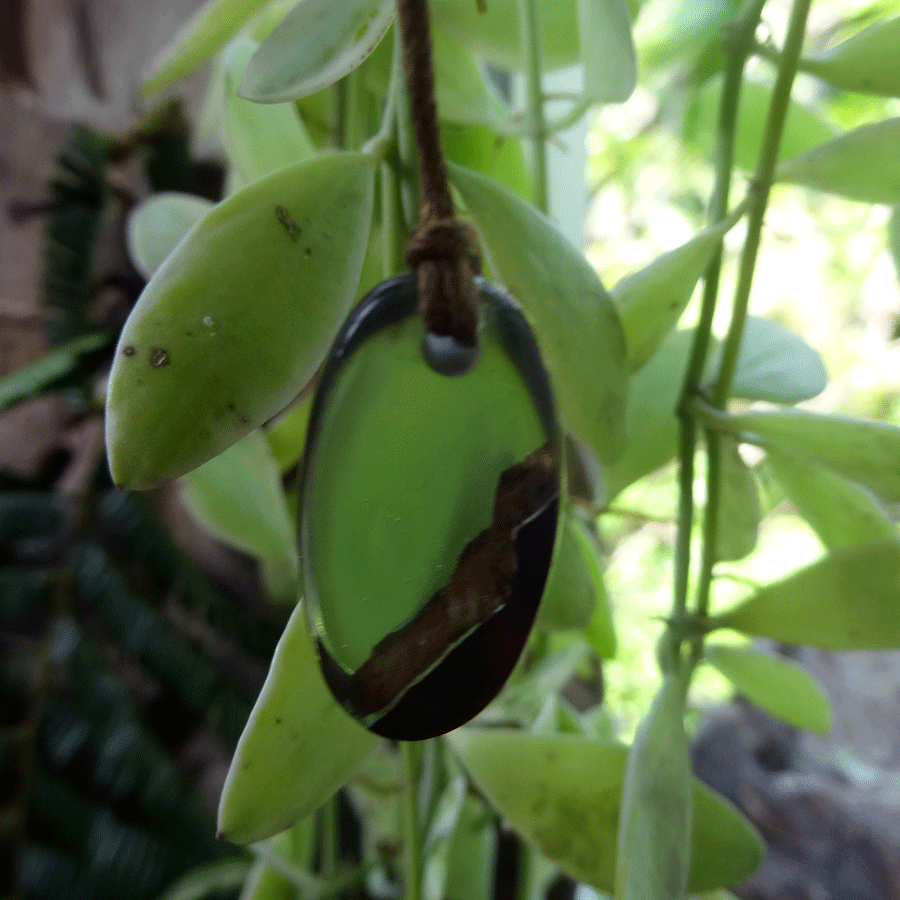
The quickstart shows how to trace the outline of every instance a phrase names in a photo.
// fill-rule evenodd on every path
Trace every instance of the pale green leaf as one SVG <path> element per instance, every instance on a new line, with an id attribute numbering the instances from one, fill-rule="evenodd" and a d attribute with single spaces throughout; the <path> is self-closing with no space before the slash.
<path id="1" fill-rule="evenodd" d="M 900 155 L 900 116 L 861 126 L 782 163 L 776 171 L 776 180 L 839 195 L 860 202 L 880 204 L 900 204 L 900 167 L 896 164 Z"/>
<path id="2" fill-rule="evenodd" d="M 248 38 L 238 38 L 228 47 L 225 54 L 224 132 L 229 159 L 234 163 L 243 182 L 247 184 L 287 166 L 300 162 L 314 155 L 315 150 L 293 103 L 267 104 L 254 103 L 239 96 L 238 91 L 242 76 L 249 60 L 259 46 Z"/>
<path id="3" fill-rule="evenodd" d="M 80 361 L 81 356 L 94 352 L 108 343 L 111 337 L 105 334 L 89 333 L 75 338 L 55 348 L 39 359 L 0 378 L 0 410 L 4 409 L 36 394 L 73 371 Z"/>
<path id="4" fill-rule="evenodd" d="M 451 760 L 451 773 L 447 784 L 438 799 L 433 811 L 422 849 L 423 857 L 422 890 L 423 900 L 444 900 L 446 888 L 448 856 L 451 844 L 461 816 L 467 793 L 467 779 L 455 761 Z"/>
<path id="5" fill-rule="evenodd" d="M 296 603 L 299 571 L 295 531 L 281 484 L 280 473 L 264 436 L 255 431 L 183 477 L 183 499 L 191 513 L 216 537 L 256 557 L 260 561 L 264 581 L 270 596 L 278 602 Z"/>
<path id="6" fill-rule="evenodd" d="M 742 441 L 759 445 L 768 450 L 792 454 L 802 460 L 814 462 L 867 486 L 888 500 L 900 501 L 900 428 L 886 423 L 848 417 L 825 415 L 800 410 L 787 409 L 775 411 L 753 412 L 731 417 L 724 424 L 728 430 L 740 435 Z"/>
<path id="7" fill-rule="evenodd" d="M 302 0 L 279 24 L 263 42 L 246 67 L 240 94 L 250 100 L 269 103 L 296 99 L 310 95 L 335 83 L 360 65 L 385 35 L 393 19 L 395 8 L 393 0 Z"/>
<path id="8" fill-rule="evenodd" d="M 693 810 L 693 792 L 687 740 L 684 728 L 685 688 L 678 678 L 669 675 L 664 682 L 639 730 L 629 754 L 624 780 L 618 831 L 613 900 L 648 900 L 652 898 L 683 898 L 689 877 Z"/>
<path id="9" fill-rule="evenodd" d="M 758 317 L 748 315 L 743 335 L 732 390 L 733 397 L 748 400 L 765 400 L 776 403 L 790 404 L 813 398 L 826 388 L 827 374 L 819 354 L 801 338 L 776 322 Z"/>
<path id="10" fill-rule="evenodd" d="M 201 219 L 151 279 L 123 328 L 110 377 L 106 421 L 106 437 L 112 475 L 118 484 L 132 488 L 146 488 L 199 466 L 285 408 L 314 374 L 353 301 L 368 237 L 373 197 L 374 161 L 361 153 L 325 155 L 275 173 L 230 196 Z"/>
<path id="11" fill-rule="evenodd" d="M 767 462 L 791 503 L 817 534 L 825 546 L 831 550 L 859 543 L 895 536 L 895 528 L 885 508 L 874 494 L 862 485 L 810 462 L 787 454 L 770 450 L 767 456 Z"/>
<path id="12" fill-rule="evenodd" d="M 473 0 L 430 0 L 434 30 L 447 33 L 492 64 L 502 69 L 522 69 L 524 65 L 518 21 L 518 0 L 488 0 L 485 11 L 479 10 L 479 4 Z M 538 16 L 541 28 L 542 59 L 548 69 L 576 63 L 581 59 L 576 0 L 538 0 Z"/>
<path id="13" fill-rule="evenodd" d="M 136 269 L 144 278 L 149 279 L 192 227 L 213 208 L 214 204 L 209 200 L 191 195 L 175 192 L 163 192 L 151 196 L 136 206 L 128 216 L 126 238 L 130 258 Z"/>
<path id="14" fill-rule="evenodd" d="M 724 436 L 720 439 L 721 471 L 720 486 L 719 523 L 716 547 L 716 558 L 721 561 L 742 559 L 754 550 L 756 545 L 761 513 L 756 476 L 741 458 L 736 441 Z"/>
<path id="15" fill-rule="evenodd" d="M 491 900 L 494 896 L 494 878 L 498 839 L 497 831 L 488 825 L 483 802 L 475 797 L 467 796 L 464 802 L 457 827 L 451 840 L 446 865 L 445 900 Z"/>
<path id="16" fill-rule="evenodd" d="M 623 278 L 610 292 L 619 310 L 625 334 L 630 367 L 633 372 L 644 366 L 676 324 L 691 298 L 697 283 L 704 273 L 723 236 L 741 217 L 733 216 L 714 226 L 703 230 L 686 243 L 660 256 L 647 266 Z"/>
<path id="17" fill-rule="evenodd" d="M 533 195 L 533 182 L 525 157 L 522 140 L 518 138 L 500 135 L 484 126 L 442 122 L 441 127 L 441 140 L 447 158 L 460 165 L 483 173 L 529 201 Z"/>
<path id="18" fill-rule="evenodd" d="M 810 566 L 784 579 L 762 587 L 749 599 L 730 612 L 714 618 L 713 627 L 729 627 L 753 636 L 767 637 L 787 643 L 812 645 L 823 649 L 844 650 L 900 649 L 900 541 L 890 539 L 859 544 L 837 550 Z"/>
<path id="19" fill-rule="evenodd" d="M 553 378 L 562 417 L 576 436 L 589 446 L 602 461 L 612 461 L 623 449 L 627 371 L 624 337 L 616 309 L 591 266 L 535 208 L 496 182 L 479 173 L 451 165 L 451 177 L 480 230 L 496 270 L 532 322 Z"/>
<path id="20" fill-rule="evenodd" d="M 616 837 L 628 752 L 625 746 L 571 735 L 534 736 L 515 729 L 465 727 L 446 736 L 479 787 L 524 839 L 573 877 L 603 891 L 612 891 L 615 864 Z M 738 883 L 750 875 L 762 858 L 761 843 L 753 830 L 731 806 L 694 781 L 693 794 L 694 807 L 690 890 L 700 892 Z"/>
<path id="21" fill-rule="evenodd" d="M 636 57 L 627 0 L 578 0 L 579 37 L 581 45 L 581 57 L 584 68 L 584 97 L 600 103 L 622 103 L 631 96 L 637 81 Z"/>
<path id="22" fill-rule="evenodd" d="M 733 684 L 742 695 L 775 717 L 795 727 L 819 733 L 829 732 L 831 725 L 831 715 L 828 701 L 813 678 L 801 668 L 785 659 L 761 652 L 749 646 L 707 645 L 704 649 L 704 658 Z"/>
<path id="23" fill-rule="evenodd" d="M 372 747 L 376 739 L 353 720 L 335 701 L 322 678 L 303 612 L 298 603 L 276 649 L 268 676 L 239 743 L 223 789 L 219 808 L 218 827 L 221 838 L 244 844 L 259 841 L 286 829 L 315 810 L 345 783 Z"/>
<path id="24" fill-rule="evenodd" d="M 238 900 L 296 900 L 297 894 L 295 887 L 282 875 L 270 866 L 262 859 L 256 859 L 249 870 Z"/>
<path id="25" fill-rule="evenodd" d="M 276 463 L 283 474 L 298 463 L 303 454 L 308 422 L 312 404 L 312 391 L 294 406 L 266 428 L 265 435 Z"/>
<path id="26" fill-rule="evenodd" d="M 222 47 L 271 0 L 208 0 L 180 30 L 154 61 L 150 73 L 144 80 L 141 92 L 148 94 L 161 90 L 188 74 L 208 59 Z"/>
<path id="27" fill-rule="evenodd" d="M 814 57 L 802 61 L 801 69 L 815 75 L 844 90 L 893 97 L 900 97 L 900 16 L 891 19 L 875 23 L 837 46 Z"/>

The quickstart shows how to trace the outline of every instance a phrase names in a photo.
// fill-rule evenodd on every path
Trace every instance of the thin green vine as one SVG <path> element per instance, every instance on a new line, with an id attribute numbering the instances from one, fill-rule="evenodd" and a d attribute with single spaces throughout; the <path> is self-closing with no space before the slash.
<path id="1" fill-rule="evenodd" d="M 422 855 L 423 844 L 422 829 L 419 814 L 419 790 L 423 744 L 412 742 L 402 742 L 402 746 L 405 788 L 403 800 L 403 827 L 406 867 L 405 872 L 405 900 L 422 900 L 422 882 L 423 878 Z"/>
<path id="2" fill-rule="evenodd" d="M 527 130 L 531 140 L 533 177 L 534 205 L 546 214 L 549 208 L 548 172 L 546 144 L 547 131 L 542 90 L 542 51 L 539 12 L 536 0 L 519 0 L 518 7 L 520 34 L 525 60 Z"/>

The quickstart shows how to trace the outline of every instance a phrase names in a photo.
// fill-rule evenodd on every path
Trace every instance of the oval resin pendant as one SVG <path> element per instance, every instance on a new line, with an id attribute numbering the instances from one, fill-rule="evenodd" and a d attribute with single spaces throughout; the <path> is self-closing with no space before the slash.
<path id="1" fill-rule="evenodd" d="M 477 360 L 470 366 L 458 364 L 458 349 L 426 341 L 417 307 L 415 275 L 406 274 L 377 285 L 349 315 L 326 361 L 310 418 L 301 490 L 300 535 L 308 618 L 326 681 L 337 700 L 370 730 L 396 740 L 421 740 L 450 731 L 477 715 L 501 690 L 524 647 L 545 586 L 555 547 L 562 486 L 562 438 L 548 377 L 530 329 L 513 299 L 480 278 L 481 320 Z M 445 352 L 452 356 L 445 366 L 439 356 Z"/>

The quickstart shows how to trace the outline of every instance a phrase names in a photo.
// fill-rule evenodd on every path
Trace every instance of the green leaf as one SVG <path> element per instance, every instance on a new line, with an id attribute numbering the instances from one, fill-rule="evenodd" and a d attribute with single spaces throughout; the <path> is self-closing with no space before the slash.
<path id="1" fill-rule="evenodd" d="M 756 166 L 772 96 L 771 86 L 745 80 L 742 86 L 738 117 L 735 150 L 735 159 L 738 166 L 746 171 L 753 171 Z M 699 87 L 685 115 L 685 141 L 696 145 L 705 158 L 714 159 L 722 78 L 718 76 L 709 80 Z M 800 154 L 832 138 L 835 133 L 834 127 L 823 119 L 813 110 L 791 100 L 789 107 L 779 151 L 780 160 Z"/>
<path id="2" fill-rule="evenodd" d="M 610 292 L 619 310 L 625 334 L 631 371 L 636 371 L 645 365 L 677 323 L 692 296 L 697 283 L 704 273 L 723 236 L 740 218 L 740 214 L 724 220 L 715 226 L 705 229 L 681 246 L 660 256 L 647 266 L 625 277 Z"/>
<path id="3" fill-rule="evenodd" d="M 499 135 L 485 126 L 459 124 L 443 122 L 441 126 L 441 140 L 447 158 L 460 165 L 481 172 L 497 181 L 527 200 L 533 197 L 532 178 L 526 162 L 522 141 L 517 138 Z"/>
<path id="4" fill-rule="evenodd" d="M 76 368 L 82 356 L 98 350 L 111 340 L 108 334 L 92 333 L 79 336 L 58 347 L 35 361 L 0 378 L 0 410 L 5 409 L 44 390 L 60 379 L 66 376 Z"/>
<path id="5" fill-rule="evenodd" d="M 716 548 L 716 559 L 722 561 L 743 559 L 756 547 L 759 524 L 762 516 L 759 499 L 756 477 L 739 454 L 737 442 L 727 437 L 721 437 L 721 467 L 719 525 Z"/>
<path id="6" fill-rule="evenodd" d="M 765 400 L 776 403 L 790 404 L 813 398 L 824 390 L 827 384 L 827 373 L 818 353 L 799 337 L 776 322 L 758 317 L 748 316 L 741 344 L 732 390 L 733 396 L 746 400 Z"/>
<path id="7" fill-rule="evenodd" d="M 448 900 L 491 900 L 494 895 L 494 878 L 498 839 L 497 831 L 491 826 L 484 803 L 473 797 L 465 797 L 458 824 L 451 841 L 447 858 L 446 886 L 444 896 Z"/>
<path id="8" fill-rule="evenodd" d="M 723 424 L 743 441 L 758 445 L 769 451 L 789 453 L 802 460 L 814 462 L 865 485 L 891 501 L 900 501 L 900 428 L 886 423 L 840 416 L 822 415 L 800 410 L 787 409 L 769 412 L 753 412 L 731 417 Z"/>
<path id="9" fill-rule="evenodd" d="M 575 878 L 603 891 L 612 891 L 615 863 L 616 833 L 628 754 L 627 747 L 571 735 L 535 736 L 514 729 L 465 727 L 446 736 L 481 790 L 508 819 L 521 836 Z M 690 889 L 699 892 L 738 883 L 749 876 L 762 859 L 762 848 L 758 836 L 734 808 L 694 781 L 693 798 L 694 808 Z"/>
<path id="10" fill-rule="evenodd" d="M 749 646 L 742 647 L 706 644 L 703 657 L 732 683 L 737 690 L 749 700 L 779 719 L 795 727 L 826 734 L 831 728 L 831 715 L 828 701 L 813 678 L 801 668 L 785 659 L 761 652 Z"/>
<path id="11" fill-rule="evenodd" d="M 268 864 L 265 860 L 257 858 L 253 863 L 248 873 L 238 900 L 296 900 L 297 892 L 294 886 L 287 879 Z"/>
<path id="12" fill-rule="evenodd" d="M 313 156 L 315 150 L 293 103 L 265 104 L 254 103 L 239 96 L 238 88 L 247 64 L 259 45 L 248 38 L 238 38 L 225 51 L 224 131 L 229 158 L 234 163 L 243 182 L 251 183 L 286 166 L 295 164 Z"/>
<path id="13" fill-rule="evenodd" d="M 123 329 L 110 377 L 105 431 L 111 468 L 116 484 L 143 489 L 185 472 L 208 460 L 286 407 L 313 375 L 353 301 L 367 241 L 372 206 L 374 162 L 364 154 L 329 154 L 270 175 L 227 198 L 201 220 L 149 282 Z"/>
<path id="14" fill-rule="evenodd" d="M 162 90 L 189 73 L 207 60 L 244 26 L 259 11 L 271 0 L 208 0 L 178 32 L 153 63 L 150 74 L 143 80 L 142 93 L 149 94 Z"/>
<path id="15" fill-rule="evenodd" d="M 538 619 L 539 625 L 547 630 L 569 630 L 586 628 L 592 619 L 602 585 L 597 556 L 599 552 L 595 536 L 591 534 L 588 526 L 574 510 L 568 508 L 561 523 L 562 533 L 559 546 L 541 603 Z"/>
<path id="16" fill-rule="evenodd" d="M 900 204 L 900 167 L 896 166 L 900 154 L 900 117 L 860 126 L 783 163 L 776 170 L 776 180 L 839 195 L 849 199 L 867 203 Z"/>
<path id="17" fill-rule="evenodd" d="M 437 107 L 441 120 L 466 124 L 478 124 L 497 130 L 509 129 L 509 118 L 503 105 L 496 93 L 486 80 L 480 67 L 469 51 L 462 44 L 440 32 L 435 32 L 433 40 L 433 52 Z"/>
<path id="18" fill-rule="evenodd" d="M 895 528 L 886 510 L 875 495 L 865 487 L 819 466 L 791 455 L 770 450 L 767 456 L 767 462 L 791 503 L 814 530 L 827 548 L 832 550 L 851 545 L 895 536 Z"/>
<path id="19" fill-rule="evenodd" d="M 287 412 L 280 417 L 266 429 L 265 435 L 278 468 L 283 474 L 299 462 L 303 454 L 309 416 L 312 404 L 312 391 Z"/>
<path id="20" fill-rule="evenodd" d="M 277 601 L 291 603 L 297 600 L 299 566 L 296 548 L 296 534 L 281 485 L 280 473 L 265 438 L 256 430 L 225 451 L 183 477 L 183 498 L 191 513 L 216 537 L 258 558 L 262 566 L 263 578 L 270 596 Z"/>
<path id="21" fill-rule="evenodd" d="M 624 781 L 618 831 L 614 889 L 614 900 L 647 900 L 651 898 L 684 898 L 689 875 L 693 810 L 693 795 L 687 739 L 684 731 L 685 689 L 679 678 L 668 676 L 656 696 L 630 750 Z"/>
<path id="22" fill-rule="evenodd" d="M 231 858 L 203 865 L 193 869 L 183 875 L 160 896 L 159 900 L 201 900 L 209 896 L 232 891 L 241 886 L 252 868 L 247 860 Z"/>
<path id="23" fill-rule="evenodd" d="M 515 70 L 524 68 L 524 60 L 521 51 L 517 0 L 488 0 L 485 11 L 480 11 L 476 0 L 431 0 L 430 4 L 434 29 L 448 34 L 498 68 Z M 546 68 L 551 69 L 580 62 L 580 47 L 576 0 L 538 0 L 539 18 L 541 29 L 542 58 Z"/>
<path id="24" fill-rule="evenodd" d="M 247 66 L 240 94 L 250 100 L 269 103 L 296 99 L 310 95 L 335 83 L 360 65 L 384 37 L 393 19 L 395 8 L 393 0 L 302 0 L 279 24 L 263 42 Z"/>
<path id="25" fill-rule="evenodd" d="M 835 47 L 814 57 L 802 61 L 801 69 L 819 77 L 844 90 L 891 97 L 900 97 L 900 16 L 872 25 Z"/>
<path id="26" fill-rule="evenodd" d="M 175 192 L 164 192 L 149 197 L 134 208 L 129 215 L 127 225 L 127 241 L 129 256 L 136 269 L 144 278 L 149 279 L 192 227 L 213 208 L 214 204 L 209 200 L 191 195 Z"/>
<path id="27" fill-rule="evenodd" d="M 807 644 L 825 649 L 844 650 L 900 649 L 900 541 L 889 539 L 842 548 L 783 580 L 762 587 L 749 599 L 733 610 L 712 620 L 713 627 L 727 627 L 752 635 L 794 644 Z"/>
<path id="28" fill-rule="evenodd" d="M 334 699 L 323 681 L 301 605 L 297 604 L 276 650 L 268 676 L 239 743 L 223 789 L 219 810 L 218 826 L 220 837 L 236 843 L 254 843 L 286 829 L 314 811 L 344 784 L 372 747 L 376 739 L 347 715 Z"/>
<path id="29" fill-rule="evenodd" d="M 584 97 L 599 103 L 620 103 L 628 99 L 634 91 L 637 79 L 636 57 L 627 0 L 578 0 L 578 16 L 581 57 L 584 68 Z"/>
<path id="30" fill-rule="evenodd" d="M 422 890 L 423 900 L 442 900 L 446 895 L 447 865 L 450 846 L 459 823 L 467 792 L 467 780 L 457 764 L 451 759 L 451 772 L 448 783 L 438 799 L 433 812 L 423 847 L 423 861 Z"/>
<path id="31" fill-rule="evenodd" d="M 623 448 L 627 369 L 623 331 L 614 304 L 590 265 L 533 206 L 486 176 L 451 164 L 451 177 L 479 228 L 497 272 L 533 322 L 539 342 L 553 377 L 561 412 L 571 431 L 592 449 L 602 461 L 611 461 Z"/>

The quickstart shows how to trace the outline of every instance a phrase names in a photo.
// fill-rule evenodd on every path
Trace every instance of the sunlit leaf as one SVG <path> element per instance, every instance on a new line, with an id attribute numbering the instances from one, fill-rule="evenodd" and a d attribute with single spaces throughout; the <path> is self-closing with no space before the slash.
<path id="1" fill-rule="evenodd" d="M 237 95 L 240 82 L 248 62 L 259 45 L 247 38 L 239 38 L 227 48 L 225 64 L 224 130 L 229 159 L 234 163 L 244 183 L 250 183 L 279 169 L 302 161 L 312 156 L 315 150 L 293 103 L 269 104 L 254 103 Z"/>
<path id="2" fill-rule="evenodd" d="M 372 206 L 374 162 L 365 155 L 351 153 L 327 155 L 277 172 L 232 195 L 203 217 L 150 280 L 122 331 L 110 378 L 106 422 L 107 446 L 114 480 L 131 488 L 144 488 L 190 470 L 218 453 L 286 407 L 308 381 L 320 363 L 354 297 L 367 240 Z"/>
<path id="3" fill-rule="evenodd" d="M 636 58 L 627 0 L 578 0 L 578 15 L 581 58 L 584 68 L 584 96 L 596 102 L 603 103 L 617 103 L 626 101 L 633 92 L 637 79 Z"/>
<path id="4" fill-rule="evenodd" d="M 749 599 L 732 611 L 713 619 L 713 626 L 733 628 L 750 635 L 770 638 L 787 643 L 812 645 L 823 649 L 846 650 L 900 649 L 900 541 L 890 539 L 861 544 L 836 550 L 821 560 L 784 579 L 762 587 Z"/>
<path id="5" fill-rule="evenodd" d="M 514 729 L 465 727 L 447 737 L 482 791 L 503 813 L 520 835 L 573 877 L 603 891 L 612 891 L 615 863 L 616 834 L 628 753 L 625 746 L 571 735 L 535 736 Z M 738 883 L 750 875 L 762 858 L 761 842 L 752 829 L 731 806 L 694 781 L 693 794 L 694 809 L 690 889 L 699 892 Z"/>
<path id="6" fill-rule="evenodd" d="M 895 528 L 886 510 L 875 495 L 861 484 L 845 478 L 807 460 L 802 460 L 787 454 L 768 450 L 767 461 L 787 497 L 820 538 L 825 546 L 832 549 L 894 536 Z"/>
<path id="7" fill-rule="evenodd" d="M 191 195 L 175 192 L 164 192 L 151 196 L 136 206 L 129 214 L 126 233 L 129 255 L 134 266 L 143 277 L 149 279 L 184 236 L 214 205 L 211 201 Z"/>
<path id="8" fill-rule="evenodd" d="M 900 153 L 900 118 L 892 118 L 861 126 L 782 163 L 776 171 L 776 181 L 799 185 L 866 203 L 887 204 L 900 204 L 900 168 L 896 165 Z"/>
<path id="9" fill-rule="evenodd" d="M 831 715 L 828 701 L 813 678 L 801 668 L 785 659 L 761 652 L 749 646 L 732 646 L 707 644 L 704 649 L 704 658 L 725 676 L 743 696 L 777 718 L 795 727 L 825 734 L 831 727 Z"/>
<path id="10" fill-rule="evenodd" d="M 748 316 L 743 335 L 732 390 L 733 396 L 747 400 L 765 400 L 777 403 L 790 404 L 813 398 L 826 388 L 827 374 L 819 354 L 800 337 L 776 322 L 755 316 Z"/>
<path id="11" fill-rule="evenodd" d="M 161 90 L 189 73 L 208 59 L 223 46 L 259 11 L 271 0 L 208 0 L 181 29 L 155 60 L 150 73 L 145 79 L 142 88 L 143 93 L 148 94 Z"/>
<path id="12" fill-rule="evenodd" d="M 554 381 L 562 416 L 572 431 L 604 461 L 610 461 L 623 450 L 627 368 L 623 333 L 616 309 L 590 265 L 535 208 L 493 180 L 481 174 L 452 165 L 451 176 L 479 228 L 492 261 L 503 281 L 533 322 Z"/>
<path id="13" fill-rule="evenodd" d="M 786 409 L 777 411 L 753 412 L 731 417 L 725 426 L 728 430 L 741 435 L 741 440 L 761 446 L 768 450 L 792 454 L 799 459 L 820 464 L 844 476 L 867 486 L 885 498 L 894 501 L 900 501 L 900 428 L 886 423 L 840 416 L 823 415 L 800 410 Z"/>
<path id="14" fill-rule="evenodd" d="M 520 69 L 524 67 L 518 22 L 518 0 L 489 0 L 482 11 L 474 0 L 431 0 L 430 4 L 435 31 L 445 32 L 500 69 Z M 542 58 L 548 69 L 576 63 L 581 59 L 576 0 L 538 0 L 538 15 L 541 26 Z"/>
<path id="15" fill-rule="evenodd" d="M 443 148 L 448 159 L 460 165 L 480 172 L 494 179 L 527 200 L 533 197 L 533 182 L 526 162 L 522 141 L 518 138 L 499 135 L 485 126 L 459 124 L 444 121 L 441 126 L 441 136 Z"/>
<path id="16" fill-rule="evenodd" d="M 236 843 L 254 843 L 279 832 L 314 811 L 344 784 L 374 744 L 376 739 L 342 710 L 324 684 L 301 605 L 297 605 L 276 650 L 268 676 L 238 745 L 220 800 L 218 826 L 221 837 Z"/>
<path id="17" fill-rule="evenodd" d="M 614 887 L 614 900 L 643 900 L 662 897 L 679 898 L 684 896 L 689 876 L 693 811 L 693 793 L 687 740 L 684 728 L 685 688 L 678 678 L 669 675 L 664 682 L 639 730 L 629 755 L 624 781 L 618 832 Z"/>
<path id="18" fill-rule="evenodd" d="M 651 264 L 621 279 L 610 292 L 619 310 L 625 332 L 630 368 L 634 371 L 644 366 L 676 324 L 690 300 L 696 286 L 724 235 L 740 218 L 730 217 L 717 225 L 703 230 L 686 243 L 656 258 Z"/>
<path id="19" fill-rule="evenodd" d="M 265 40 L 247 65 L 240 94 L 248 99 L 267 103 L 297 99 L 314 93 L 338 81 L 362 63 L 384 36 L 390 25 L 396 9 L 392 0 L 302 0 L 279 24 Z"/>
<path id="20" fill-rule="evenodd" d="M 741 457 L 736 442 L 730 438 L 721 437 L 721 462 L 719 525 L 716 546 L 716 558 L 721 561 L 742 559 L 754 550 L 756 545 L 761 513 L 756 477 Z"/>
<path id="21" fill-rule="evenodd" d="M 296 602 L 299 570 L 294 526 L 287 507 L 278 469 L 265 438 L 257 430 L 183 477 L 183 498 L 192 514 L 213 534 L 222 540 L 258 558 L 261 564 L 264 581 L 272 598 L 282 602 Z"/>
<path id="22" fill-rule="evenodd" d="M 900 16 L 891 19 L 875 23 L 837 46 L 814 57 L 801 61 L 803 70 L 819 77 L 844 90 L 893 97 L 900 96 Z"/>

